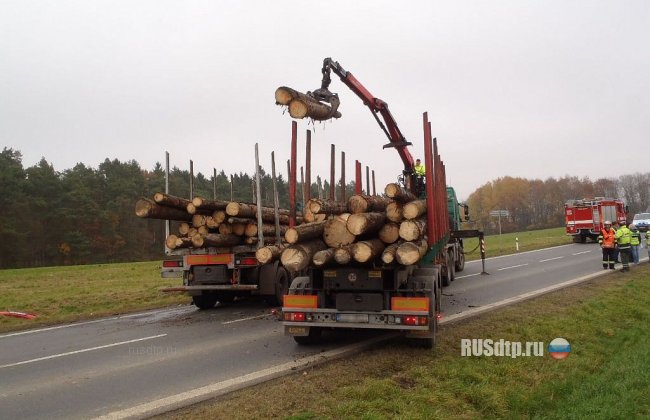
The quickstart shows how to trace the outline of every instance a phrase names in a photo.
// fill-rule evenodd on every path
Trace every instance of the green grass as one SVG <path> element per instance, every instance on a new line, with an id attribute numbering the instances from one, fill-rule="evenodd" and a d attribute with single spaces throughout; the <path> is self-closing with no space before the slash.
<path id="1" fill-rule="evenodd" d="M 632 273 L 615 272 L 595 280 L 470 320 L 441 327 L 437 349 L 433 351 L 412 348 L 396 343 L 231 394 L 227 396 L 162 416 L 166 418 L 279 418 L 302 419 L 358 418 L 362 419 L 531 418 L 650 418 L 650 370 L 648 366 L 650 355 L 650 265 L 632 266 Z M 543 341 L 546 345 L 555 337 L 564 337 L 571 343 L 572 351 L 566 360 L 554 360 L 550 356 L 510 358 L 500 357 L 460 357 L 461 338 L 486 338 L 516 341 Z"/>
<path id="2" fill-rule="evenodd" d="M 0 310 L 11 310 L 36 314 L 37 318 L 29 320 L 6 317 L 0 317 L 0 331 L 6 331 L 135 311 L 189 302 L 186 296 L 162 294 L 159 289 L 165 286 L 180 285 L 181 279 L 160 279 L 160 261 L 150 262 L 92 265 L 22 269 L 0 270 Z"/>
<path id="3" fill-rule="evenodd" d="M 566 235 L 565 227 L 554 228 L 522 232 L 510 233 L 499 235 L 491 235 L 485 237 L 485 244 L 487 257 L 492 257 L 516 253 L 517 252 L 516 243 L 519 242 L 519 252 L 532 250 L 561 245 L 572 244 L 572 238 Z M 468 260 L 480 259 L 480 252 L 478 248 L 478 238 L 471 238 L 464 240 L 464 247 L 467 253 L 466 256 Z"/>

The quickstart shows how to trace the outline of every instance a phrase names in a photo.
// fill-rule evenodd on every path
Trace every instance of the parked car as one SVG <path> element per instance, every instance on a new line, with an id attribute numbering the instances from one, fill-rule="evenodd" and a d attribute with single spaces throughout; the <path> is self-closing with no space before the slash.
<path id="1" fill-rule="evenodd" d="M 639 231 L 643 232 L 647 232 L 650 228 L 650 213 L 638 213 L 634 215 L 633 221 L 632 223 L 636 226 Z"/>

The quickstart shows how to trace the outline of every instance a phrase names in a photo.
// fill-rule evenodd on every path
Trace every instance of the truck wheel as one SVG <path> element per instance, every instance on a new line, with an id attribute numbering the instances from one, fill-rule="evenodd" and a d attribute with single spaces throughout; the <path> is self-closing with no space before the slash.
<path id="1" fill-rule="evenodd" d="M 305 336 L 293 336 L 296 343 L 300 345 L 313 345 L 317 344 L 321 342 L 322 332 L 322 328 L 318 327 L 310 327 L 309 335 Z"/>
<path id="2" fill-rule="evenodd" d="M 455 264 L 456 264 L 454 256 L 452 252 L 448 252 L 448 267 L 449 281 L 452 282 L 455 280 Z"/>
<path id="3" fill-rule="evenodd" d="M 197 308 L 201 310 L 205 310 L 213 308 L 218 300 L 216 295 L 212 294 L 202 294 L 204 295 L 193 296 L 192 299 L 194 304 Z"/>
<path id="4" fill-rule="evenodd" d="M 219 293 L 217 296 L 217 300 L 222 304 L 232 303 L 234 301 L 235 295 L 236 294 L 230 293 Z"/>
<path id="5" fill-rule="evenodd" d="M 457 261 L 456 259 L 455 266 L 455 268 L 457 272 L 460 272 L 464 270 L 465 262 L 465 256 L 463 250 L 461 249 L 459 253 L 459 257 Z"/>
<path id="6" fill-rule="evenodd" d="M 275 295 L 268 295 L 264 298 L 267 304 L 271 306 L 281 306 L 283 303 L 283 296 L 289 293 L 289 275 L 287 271 L 282 267 L 278 267 L 275 274 L 274 284 L 275 290 Z"/>

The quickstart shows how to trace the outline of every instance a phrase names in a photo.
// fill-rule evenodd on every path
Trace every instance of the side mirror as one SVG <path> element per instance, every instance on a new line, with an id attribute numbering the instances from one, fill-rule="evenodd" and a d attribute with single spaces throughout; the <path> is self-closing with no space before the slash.
<path id="1" fill-rule="evenodd" d="M 464 215 L 464 219 L 465 221 L 469 221 L 470 217 L 469 216 L 469 206 L 466 204 L 463 205 Z"/>

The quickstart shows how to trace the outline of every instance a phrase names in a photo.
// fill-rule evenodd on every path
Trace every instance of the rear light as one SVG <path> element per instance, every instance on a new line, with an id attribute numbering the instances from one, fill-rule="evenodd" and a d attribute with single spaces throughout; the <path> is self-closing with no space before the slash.
<path id="1" fill-rule="evenodd" d="M 283 315 L 284 320 L 287 321 L 304 322 L 305 320 L 305 314 L 301 312 L 285 312 Z"/>
<path id="2" fill-rule="evenodd" d="M 424 326 L 428 324 L 428 322 L 427 317 L 415 316 L 408 316 L 404 317 L 404 323 L 405 325 L 418 326 Z"/>
<path id="3" fill-rule="evenodd" d="M 183 261 L 181 260 L 166 260 L 165 262 L 164 260 L 162 266 L 166 268 L 183 267 Z"/>
<path id="4" fill-rule="evenodd" d="M 236 265 L 244 265 L 248 266 L 253 265 L 257 265 L 258 263 L 257 259 L 253 257 L 245 257 L 247 258 L 242 258 L 235 261 Z"/>

